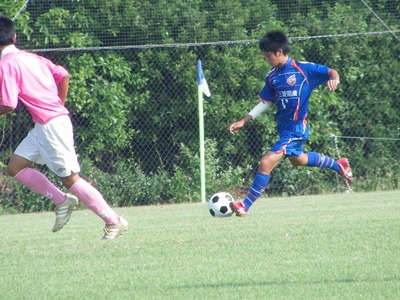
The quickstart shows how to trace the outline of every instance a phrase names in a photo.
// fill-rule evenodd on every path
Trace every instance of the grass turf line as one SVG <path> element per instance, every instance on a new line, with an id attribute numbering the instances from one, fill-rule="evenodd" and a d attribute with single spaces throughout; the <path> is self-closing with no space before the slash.
<path id="1" fill-rule="evenodd" d="M 57 233 L 50 232 L 55 218 L 53 213 L 48 213 L 0 216 L 0 227 L 3 233 L 0 245 L 0 299 L 248 299 L 397 299 L 400 293 L 400 201 L 400 191 L 358 194 L 342 194 L 281 198 L 259 199 L 245 218 L 214 218 L 209 215 L 206 204 L 201 203 L 157 206 L 122 208 L 115 209 L 130 222 L 130 230 L 122 237 L 114 241 L 101 241 L 103 222 L 87 210 L 75 211 L 66 227 Z"/>

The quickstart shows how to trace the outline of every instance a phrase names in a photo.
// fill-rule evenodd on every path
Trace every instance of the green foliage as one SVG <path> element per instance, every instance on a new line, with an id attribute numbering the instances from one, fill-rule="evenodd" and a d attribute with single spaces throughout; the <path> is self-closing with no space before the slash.
<path id="1" fill-rule="evenodd" d="M 245 175 L 249 172 L 250 166 L 242 167 L 234 167 L 228 164 L 223 164 L 218 155 L 219 150 L 215 141 L 206 139 L 205 144 L 205 169 L 206 195 L 209 196 L 219 191 L 227 191 L 235 195 L 237 188 L 243 186 Z M 193 152 L 185 145 L 181 145 L 181 149 L 179 155 L 179 164 L 174 167 L 174 175 L 171 179 L 170 196 L 173 202 L 177 203 L 182 202 L 196 202 L 201 199 L 200 192 L 201 188 L 200 159 L 197 151 Z"/>
<path id="2" fill-rule="evenodd" d="M 168 202 L 168 187 L 169 179 L 166 172 L 161 171 L 154 174 L 145 174 L 136 163 L 129 161 L 119 161 L 116 167 L 116 173 L 103 172 L 97 168 L 89 161 L 86 160 L 82 162 L 84 178 L 90 182 L 102 192 L 106 200 L 113 206 L 130 206 L 155 204 Z"/>
<path id="3" fill-rule="evenodd" d="M 16 15 L 20 9 L 26 1 L 27 0 L 2 0 L 0 4 L 0 14 L 6 16 L 11 19 L 13 19 Z M 20 18 L 23 18 L 26 13 L 19 16 L 18 20 L 20 20 Z"/>
<path id="4" fill-rule="evenodd" d="M 268 29 L 283 29 L 292 38 L 383 30 L 382 25 L 361 2 L 301 0 L 290 1 L 264 0 L 205 1 L 201 0 L 120 1 L 73 0 L 69 1 L 33 1 L 17 19 L 18 45 L 23 49 L 64 49 L 57 51 L 40 53 L 66 66 L 71 74 L 70 92 L 67 103 L 75 126 L 76 147 L 81 159 L 89 164 L 91 180 L 97 184 L 114 205 L 133 205 L 163 202 L 198 201 L 200 188 L 198 148 L 199 140 L 197 87 L 195 83 L 195 61 L 200 58 L 213 97 L 204 99 L 207 184 L 207 194 L 220 190 L 238 191 L 251 180 L 260 158 L 276 139 L 273 110 L 269 111 L 236 135 L 229 134 L 227 128 L 230 123 L 243 117 L 258 101 L 257 97 L 269 68 L 259 51 L 257 41 Z M 332 134 L 339 136 L 400 138 L 398 106 L 398 78 L 400 45 L 389 35 L 357 36 L 310 39 L 292 39 L 293 58 L 325 64 L 339 71 L 341 78 L 340 90 L 332 94 L 321 88 L 313 93 L 310 103 L 309 119 L 311 134 L 306 150 L 318 151 L 334 157 L 337 153 L 328 137 Z M 339 139 L 339 148 L 341 156 L 349 156 L 356 178 L 355 187 L 361 191 L 397 188 L 399 169 L 397 160 L 399 141 L 386 141 Z M 296 195 L 332 191 L 335 174 L 314 169 L 297 169 L 284 162 L 274 172 L 269 192 L 274 195 Z M 20 109 L 0 124 L 7 144 L 0 145 L 2 162 L 6 160 L 31 126 L 24 110 Z M 399 29 L 400 4 L 395 1 L 378 0 L 369 4 L 392 29 Z M 0 4 L 0 13 L 13 17 L 25 1 L 4 0 Z M 19 203 L 25 196 L 25 190 L 16 188 L 13 200 L 19 211 L 30 211 Z M 246 40 L 247 44 L 231 45 L 223 41 Z M 108 47 L 92 51 L 87 51 L 85 47 Z M 164 49 L 159 45 L 182 44 Z M 217 45 L 199 45 L 207 42 L 221 42 Z M 32 203 L 33 210 L 43 207 Z"/>
<path id="5" fill-rule="evenodd" d="M 101 190 L 104 194 L 107 200 L 113 205 L 121 206 L 136 205 L 145 205 L 161 203 L 170 203 L 197 202 L 201 199 L 200 192 L 201 180 L 199 171 L 200 163 L 197 152 L 191 152 L 185 145 L 181 145 L 179 157 L 179 165 L 175 165 L 173 175 L 170 177 L 166 171 L 159 170 L 155 173 L 147 174 L 143 172 L 138 164 L 130 161 L 121 162 L 117 165 L 115 173 L 106 173 L 99 170 L 89 161 L 85 160 L 82 167 L 85 178 Z M 234 167 L 225 168 L 220 165 L 215 142 L 207 140 L 205 157 L 206 163 L 206 179 L 207 185 L 206 194 L 210 195 L 218 191 L 225 190 L 230 191 L 234 194 L 237 187 L 243 185 L 244 174 L 248 172 L 248 168 Z"/>
<path id="6" fill-rule="evenodd" d="M 77 125 L 76 138 L 85 144 L 80 149 L 96 160 L 100 160 L 105 156 L 110 155 L 127 146 L 134 132 L 128 125 L 132 100 L 127 90 L 128 86 L 133 85 L 133 78 L 131 76 L 131 70 L 128 63 L 121 57 L 114 53 L 104 53 L 104 55 L 94 55 L 86 54 L 79 56 L 72 56 L 69 61 L 69 66 L 71 70 L 71 86 L 68 104 L 73 112 L 73 117 Z"/>

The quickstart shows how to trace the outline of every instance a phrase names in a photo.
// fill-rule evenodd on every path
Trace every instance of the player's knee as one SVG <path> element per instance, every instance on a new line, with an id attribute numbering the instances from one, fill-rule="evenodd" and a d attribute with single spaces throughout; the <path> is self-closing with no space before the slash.
<path id="1" fill-rule="evenodd" d="M 307 159 L 305 157 L 301 156 L 297 157 L 290 157 L 289 159 L 292 165 L 296 167 L 301 166 L 305 166 L 307 163 Z"/>
<path id="2" fill-rule="evenodd" d="M 258 171 L 260 173 L 266 174 L 270 174 L 273 169 L 275 165 L 269 157 L 263 157 L 260 161 Z"/>
<path id="3" fill-rule="evenodd" d="M 22 168 L 19 166 L 15 164 L 11 163 L 10 162 L 7 166 L 7 174 L 12 177 L 16 176 L 23 168 Z"/>
<path id="4" fill-rule="evenodd" d="M 259 163 L 259 167 L 260 169 L 264 169 L 268 167 L 270 165 L 270 161 L 267 157 L 263 157 L 260 161 Z"/>
<path id="5" fill-rule="evenodd" d="M 7 168 L 7 174 L 12 177 L 15 177 L 13 176 L 17 175 L 18 171 L 17 173 L 16 171 L 12 166 L 8 165 Z"/>
<path id="6" fill-rule="evenodd" d="M 291 161 L 293 160 L 290 161 L 293 166 L 297 167 L 298 166 L 302 166 L 302 164 L 298 161 Z"/>
<path id="7" fill-rule="evenodd" d="M 65 177 L 61 177 L 60 179 L 63 185 L 68 189 L 70 189 L 74 183 L 78 181 L 80 178 L 79 174 L 78 173 L 74 173 L 69 176 Z"/>
<path id="8" fill-rule="evenodd" d="M 31 165 L 31 162 L 24 158 L 18 155 L 13 155 L 10 160 L 7 166 L 7 174 L 12 177 L 16 176 L 20 171 Z"/>

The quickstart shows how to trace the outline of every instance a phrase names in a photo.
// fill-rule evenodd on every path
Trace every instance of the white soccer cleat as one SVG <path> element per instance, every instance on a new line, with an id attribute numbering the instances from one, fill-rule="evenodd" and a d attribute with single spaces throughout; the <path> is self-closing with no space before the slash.
<path id="1" fill-rule="evenodd" d="M 70 194 L 66 194 L 66 200 L 62 203 L 61 204 L 56 206 L 55 210 L 56 218 L 55 223 L 52 230 L 53 232 L 57 232 L 65 226 L 69 220 L 72 213 L 72 212 L 78 203 L 78 199 L 74 196 Z"/>
<path id="2" fill-rule="evenodd" d="M 128 230 L 128 223 L 124 218 L 120 217 L 119 218 L 119 223 L 118 223 L 114 225 L 106 225 L 104 229 L 103 228 L 104 234 L 103 239 L 108 240 L 112 240 L 117 238 L 123 234 L 124 232 Z"/>

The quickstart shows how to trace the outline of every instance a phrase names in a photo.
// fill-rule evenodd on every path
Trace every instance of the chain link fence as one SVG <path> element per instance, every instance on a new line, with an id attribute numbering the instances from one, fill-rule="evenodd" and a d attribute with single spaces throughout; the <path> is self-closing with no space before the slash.
<path id="1" fill-rule="evenodd" d="M 268 68 L 258 48 L 258 39 L 269 29 L 283 28 L 291 39 L 294 58 L 327 65 L 338 70 L 341 76 L 341 88 L 333 94 L 321 87 L 314 92 L 310 102 L 309 122 L 311 127 L 311 136 L 306 148 L 334 157 L 346 156 L 350 159 L 355 179 L 352 191 L 398 189 L 400 166 L 397 156 L 400 144 L 399 63 L 399 1 L 329 1 L 323 3 L 312 1 L 164 1 L 106 1 L 19 1 L 20 6 L 11 10 L 0 5 L 0 13 L 16 16 L 19 48 L 35 52 L 65 66 L 71 73 L 70 92 L 67 103 L 75 129 L 76 148 L 82 165 L 82 175 L 99 187 L 113 205 L 127 205 L 200 201 L 199 134 L 199 117 L 196 78 L 196 60 L 201 59 L 212 97 L 204 99 L 204 123 L 206 158 L 206 195 L 222 190 L 230 191 L 235 197 L 242 197 L 252 180 L 261 157 L 276 139 L 273 111 L 269 111 L 234 136 L 227 133 L 229 124 L 243 117 L 257 102 Z M 20 189 L 5 176 L 5 167 L 13 151 L 33 125 L 26 110 L 21 106 L 13 113 L 1 118 L 0 157 L 3 174 L 0 178 L 2 204 L 18 206 L 20 211 L 48 209 L 43 200 Z M 272 195 L 302 195 L 350 190 L 334 172 L 310 168 L 294 168 L 284 161 L 274 172 L 269 188 L 266 192 Z M 22 204 L 26 193 L 37 202 L 34 208 L 28 208 Z"/>

